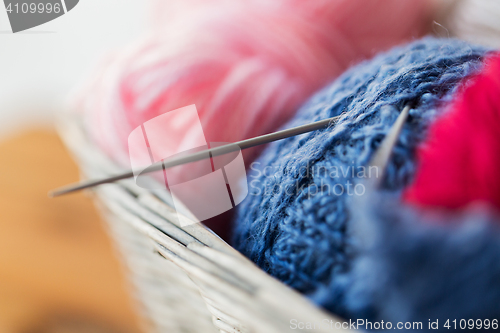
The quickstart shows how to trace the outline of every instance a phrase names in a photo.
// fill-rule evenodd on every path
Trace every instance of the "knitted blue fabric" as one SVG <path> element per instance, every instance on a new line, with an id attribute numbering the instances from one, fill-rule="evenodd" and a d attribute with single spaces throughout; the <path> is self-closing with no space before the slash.
<path id="1" fill-rule="evenodd" d="M 355 304 L 346 298 L 354 294 L 347 289 L 353 262 L 359 252 L 357 242 L 350 233 L 349 200 L 364 194 L 363 180 L 377 171 L 364 168 L 406 104 L 412 105 L 409 119 L 402 132 L 388 169 L 384 187 L 391 192 L 401 190 L 412 178 L 414 171 L 414 149 L 424 137 L 427 126 L 441 111 L 441 106 L 450 100 L 461 79 L 479 70 L 486 50 L 457 40 L 425 38 L 378 56 L 351 69 L 313 97 L 298 112 L 296 116 L 285 128 L 340 115 L 339 122 L 325 130 L 308 133 L 271 144 L 251 166 L 248 174 L 249 195 L 238 208 L 234 231 L 233 243 L 236 248 L 270 274 L 310 297 L 313 301 L 346 318 L 355 318 L 361 313 L 368 313 L 369 303 Z"/>

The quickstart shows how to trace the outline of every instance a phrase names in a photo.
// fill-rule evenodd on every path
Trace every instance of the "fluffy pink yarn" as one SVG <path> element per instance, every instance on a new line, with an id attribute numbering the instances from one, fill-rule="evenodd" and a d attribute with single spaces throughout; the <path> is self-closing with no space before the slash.
<path id="1" fill-rule="evenodd" d="M 124 166 L 129 166 L 127 139 L 131 131 L 142 123 L 163 113 L 192 104 L 196 104 L 207 142 L 232 142 L 273 131 L 290 118 L 304 100 L 316 90 L 337 76 L 351 65 L 381 50 L 423 34 L 428 26 L 429 2 L 418 0 L 327 0 L 221 1 L 159 1 L 155 7 L 155 28 L 150 37 L 117 56 L 102 68 L 99 75 L 84 93 L 78 108 L 84 113 L 91 136 L 106 153 Z M 170 126 L 184 129 L 185 140 L 195 140 L 190 134 L 190 124 L 179 119 Z M 245 161 L 250 163 L 256 151 L 245 154 Z M 184 180 L 180 168 L 175 181 Z"/>

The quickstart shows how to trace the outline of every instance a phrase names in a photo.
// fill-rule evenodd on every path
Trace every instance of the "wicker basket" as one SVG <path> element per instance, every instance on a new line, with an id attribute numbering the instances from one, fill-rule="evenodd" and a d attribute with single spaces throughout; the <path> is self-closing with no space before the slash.
<path id="1" fill-rule="evenodd" d="M 324 332 L 342 331 L 334 327 L 340 320 L 309 302 L 305 297 L 268 275 L 200 223 L 181 228 L 177 223 L 176 213 L 167 191 L 144 190 L 135 185 L 134 181 L 129 179 L 113 184 L 99 186 L 93 192 L 122 258 L 139 304 L 146 332 L 256 332 L 263 333 L 312 331 L 299 323 L 317 324 L 313 331 Z M 114 164 L 89 141 L 78 118 L 68 115 L 59 125 L 61 135 L 80 166 L 83 178 L 98 178 L 116 174 L 123 171 Z M 187 217 L 193 216 L 185 209 L 181 213 Z"/>

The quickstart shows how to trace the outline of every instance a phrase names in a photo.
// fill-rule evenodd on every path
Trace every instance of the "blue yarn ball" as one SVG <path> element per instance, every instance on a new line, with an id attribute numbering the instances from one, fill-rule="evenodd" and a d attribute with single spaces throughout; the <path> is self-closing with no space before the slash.
<path id="1" fill-rule="evenodd" d="M 313 301 L 346 318 L 356 317 L 357 313 L 348 306 L 346 290 L 353 261 L 358 253 L 356 240 L 351 236 L 349 203 L 352 199 L 363 194 L 363 181 L 370 173 L 366 166 L 405 105 L 411 104 L 410 118 L 404 127 L 387 170 L 384 188 L 397 193 L 410 182 L 415 170 L 414 148 L 424 139 L 427 127 L 440 113 L 443 105 L 450 101 L 460 81 L 480 69 L 486 50 L 454 39 L 437 39 L 429 37 L 394 49 L 352 68 L 309 100 L 285 128 L 340 115 L 340 121 L 326 129 L 272 143 L 251 166 L 248 175 L 249 196 L 238 206 L 232 243 L 237 249 L 271 275 L 310 297 Z"/>

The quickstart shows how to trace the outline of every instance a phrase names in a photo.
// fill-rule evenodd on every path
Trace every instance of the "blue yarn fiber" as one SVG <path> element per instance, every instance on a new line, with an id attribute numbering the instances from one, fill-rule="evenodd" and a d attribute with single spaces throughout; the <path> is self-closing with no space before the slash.
<path id="1" fill-rule="evenodd" d="M 411 104 L 410 118 L 402 131 L 384 180 L 384 189 L 397 193 L 411 181 L 415 168 L 414 150 L 424 138 L 427 127 L 452 97 L 461 80 L 480 69 L 487 50 L 453 39 L 438 39 L 429 37 L 394 49 L 371 60 L 355 66 L 310 99 L 298 112 L 296 116 L 285 128 L 340 115 L 338 123 L 328 128 L 272 143 L 251 166 L 248 174 L 249 196 L 238 206 L 234 229 L 233 246 L 271 275 L 310 297 L 314 302 L 346 318 L 355 318 L 361 314 L 374 314 L 368 303 L 358 304 L 347 298 L 357 294 L 348 290 L 354 261 L 358 253 L 358 243 L 351 231 L 351 215 L 349 204 L 364 189 L 360 187 L 370 170 L 364 169 L 405 105 Z"/>
<path id="2" fill-rule="evenodd" d="M 443 326 L 448 319 L 467 322 L 471 319 L 492 322 L 500 319 L 500 216 L 491 206 L 475 204 L 457 212 L 419 210 L 402 204 L 395 193 L 386 193 L 378 191 L 352 201 L 349 205 L 352 218 L 351 233 L 357 244 L 357 256 L 352 262 L 352 267 L 344 280 L 346 307 L 356 318 L 369 318 L 394 322 L 426 322 L 440 320 L 439 331 L 464 331 L 458 325 L 449 329 Z M 322 295 L 328 303 L 328 289 Z M 478 326 L 474 331 L 482 331 Z M 486 332 L 490 328 L 482 327 Z"/>

